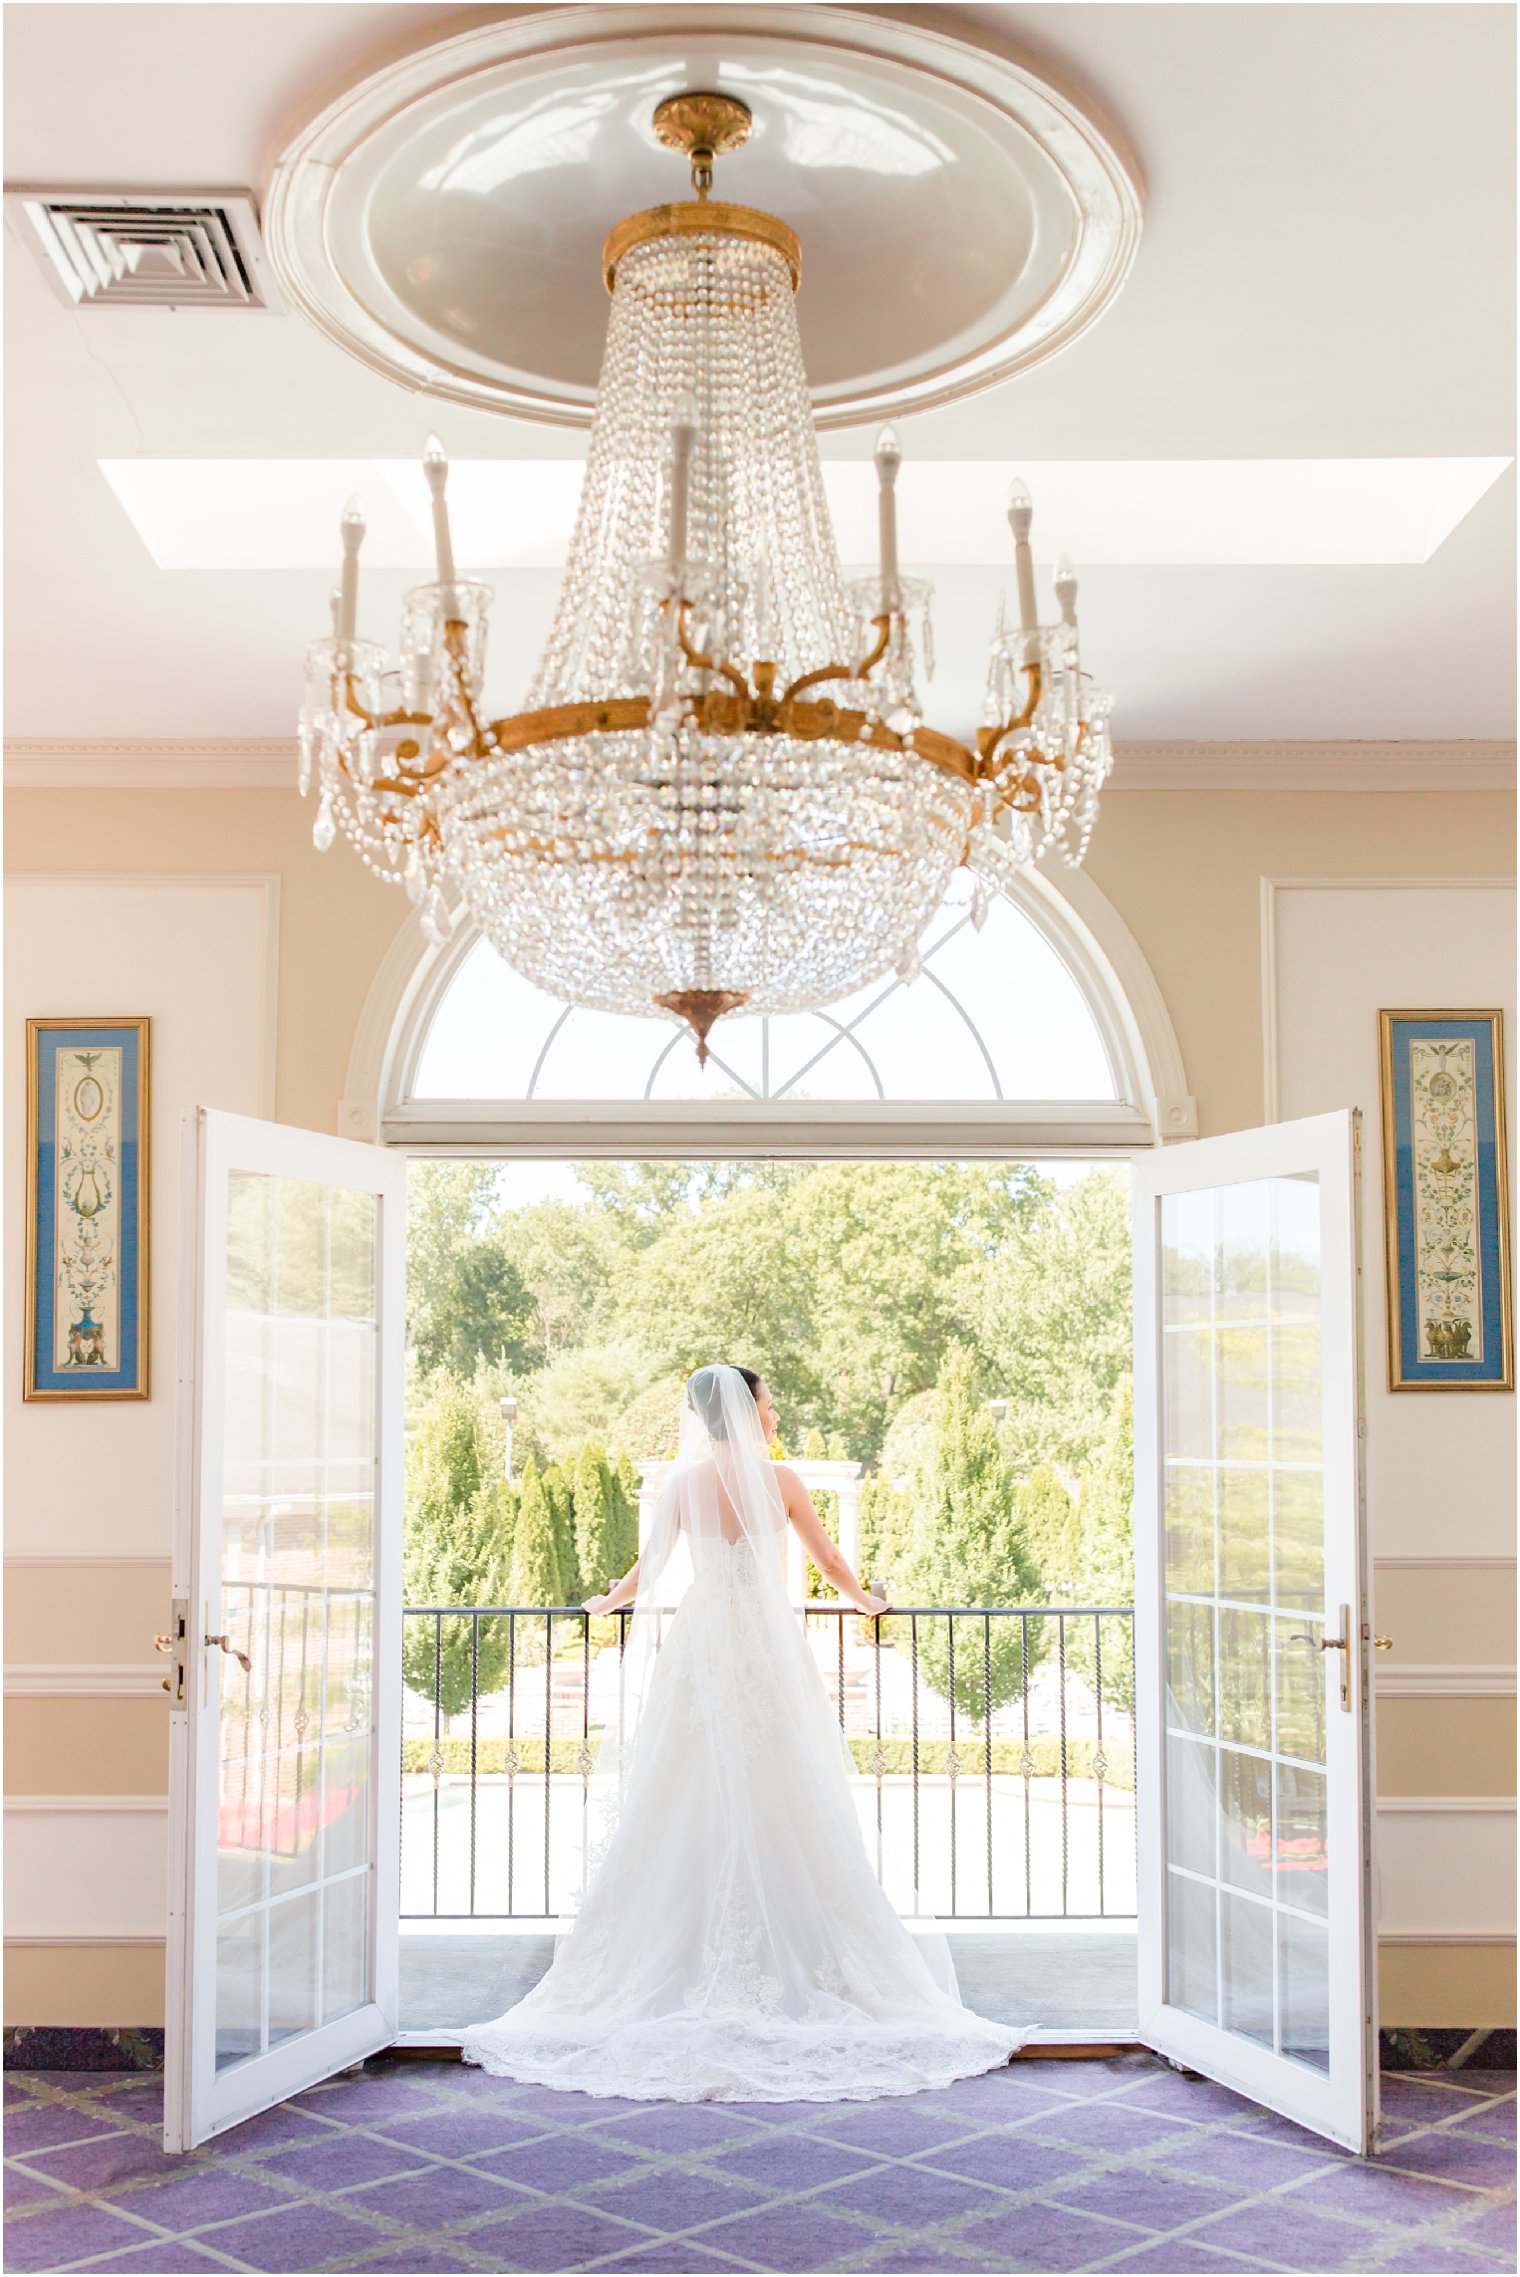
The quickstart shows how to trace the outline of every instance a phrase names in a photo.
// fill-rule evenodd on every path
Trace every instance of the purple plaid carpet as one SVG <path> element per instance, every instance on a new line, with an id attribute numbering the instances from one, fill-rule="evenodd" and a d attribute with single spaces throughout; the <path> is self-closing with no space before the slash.
<path id="1" fill-rule="evenodd" d="M 1230 2093 L 1138 2055 L 1102 2062 L 1028 2062 L 931 2094 L 859 2105 L 643 2105 L 521 2087 L 451 2063 L 377 2060 L 360 2076 L 314 2090 L 182 2158 L 159 2149 L 160 2085 L 131 2073 L 6 2075 L 6 2268 L 17 2271 L 504 2272 L 514 2271 L 781 2272 L 1145 2271 L 1167 2276 L 1257 2270 L 1451 2273 L 1513 2271 L 1514 2075 L 1384 2075 L 1388 2149 L 1375 2161 L 1357 2161 Z"/>

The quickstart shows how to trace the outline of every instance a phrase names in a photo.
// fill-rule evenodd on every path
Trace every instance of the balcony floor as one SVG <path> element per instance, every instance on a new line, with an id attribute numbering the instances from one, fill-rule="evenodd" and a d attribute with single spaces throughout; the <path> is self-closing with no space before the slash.
<path id="1" fill-rule="evenodd" d="M 1045 2036 L 1061 2039 L 1130 2040 L 1136 2030 L 1136 1951 L 1133 1925 L 1052 1924 L 946 1931 L 967 2006 L 995 2020 L 1038 2027 Z M 449 2034 L 500 2013 L 524 1996 L 546 1971 L 553 1951 L 553 1935 L 542 1930 L 493 1930 L 403 1922 L 400 1981 L 402 2030 L 410 2034 Z"/>

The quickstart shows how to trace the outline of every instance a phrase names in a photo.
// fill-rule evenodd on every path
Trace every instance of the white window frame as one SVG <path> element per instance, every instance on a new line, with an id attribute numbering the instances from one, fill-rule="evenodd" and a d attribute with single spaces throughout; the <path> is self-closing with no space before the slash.
<path id="1" fill-rule="evenodd" d="M 1009 897 L 1062 960 L 1093 1016 L 1114 1074 L 1115 1098 L 1097 1101 L 916 1102 L 418 1100 L 412 1089 L 435 1010 L 481 936 L 473 922 L 462 917 L 445 947 L 427 944 L 415 915 L 408 915 L 377 975 L 356 1031 L 338 1124 L 344 1136 L 390 1144 L 421 1155 L 669 1159 L 746 1156 L 987 1158 L 1124 1157 L 1157 1143 L 1195 1135 L 1196 1115 L 1174 1030 L 1154 977 L 1126 925 L 1092 881 L 1078 870 L 1055 878 L 1035 869 Z"/>

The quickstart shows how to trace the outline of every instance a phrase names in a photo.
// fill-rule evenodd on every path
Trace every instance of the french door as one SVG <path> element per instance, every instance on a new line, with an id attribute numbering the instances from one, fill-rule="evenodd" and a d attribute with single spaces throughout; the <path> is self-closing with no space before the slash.
<path id="1" fill-rule="evenodd" d="M 1136 1715 L 1139 1810 L 1140 2031 L 1147 2044 L 1359 2152 L 1375 2146 L 1377 2095 L 1368 1599 L 1363 1519 L 1357 1118 L 1348 1111 L 1159 1150 L 1135 1162 Z"/>
<path id="2" fill-rule="evenodd" d="M 400 1604 L 400 1479 L 406 1165 L 394 1152 L 203 1109 L 186 1118 L 173 1626 L 161 1643 L 171 1654 L 170 1922 L 168 1926 L 165 2147 L 182 2151 L 391 2042 L 397 2026 L 398 1819 Z"/>

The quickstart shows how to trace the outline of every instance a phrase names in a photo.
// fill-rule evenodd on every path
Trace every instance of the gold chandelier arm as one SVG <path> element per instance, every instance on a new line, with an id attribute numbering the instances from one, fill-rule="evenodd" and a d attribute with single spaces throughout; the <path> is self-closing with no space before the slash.
<path id="1" fill-rule="evenodd" d="M 686 624 L 691 606 L 689 599 L 681 598 L 677 605 L 676 632 L 682 654 L 694 668 L 716 672 L 729 681 L 741 697 L 747 700 L 750 695 L 749 685 L 741 673 L 730 662 L 717 660 L 709 653 L 695 651 L 687 637 Z"/>
<path id="2" fill-rule="evenodd" d="M 834 680 L 864 680 L 885 654 L 890 640 L 893 615 L 888 613 L 872 618 L 878 636 L 870 652 L 852 668 L 831 663 L 799 677 L 786 687 L 780 700 L 785 705 L 803 689 Z"/>
<path id="3" fill-rule="evenodd" d="M 354 688 L 354 674 L 344 672 L 345 699 L 344 708 L 352 716 L 361 720 L 369 731 L 404 725 L 428 726 L 432 724 L 430 714 L 412 712 L 402 708 L 380 714 L 372 713 L 358 701 Z"/>
<path id="4" fill-rule="evenodd" d="M 864 741 L 881 750 L 907 751 L 969 784 L 979 780 L 977 756 L 953 737 L 920 725 L 910 743 L 865 711 L 841 708 L 830 699 L 789 703 L 784 721 L 760 718 L 757 700 L 741 681 L 737 691 L 719 687 L 688 697 L 688 717 L 697 728 L 712 733 L 743 733 L 780 725 L 783 732 L 801 741 Z M 640 732 L 651 723 L 651 701 L 643 696 L 590 700 L 504 717 L 488 724 L 477 756 L 488 759 L 532 747 L 601 733 Z"/>
<path id="5" fill-rule="evenodd" d="M 650 700 L 643 696 L 586 701 L 508 716 L 490 722 L 485 732 L 495 750 L 485 755 L 507 754 L 544 742 L 552 742 L 600 732 L 639 731 L 650 725 Z"/>
<path id="6" fill-rule="evenodd" d="M 990 767 L 999 748 L 1008 737 L 1020 732 L 1031 724 L 1039 705 L 1043 690 L 1043 666 L 1037 661 L 1020 667 L 1026 678 L 1027 696 L 1022 711 L 999 726 L 982 728 L 978 733 L 978 748 L 984 764 Z"/>

